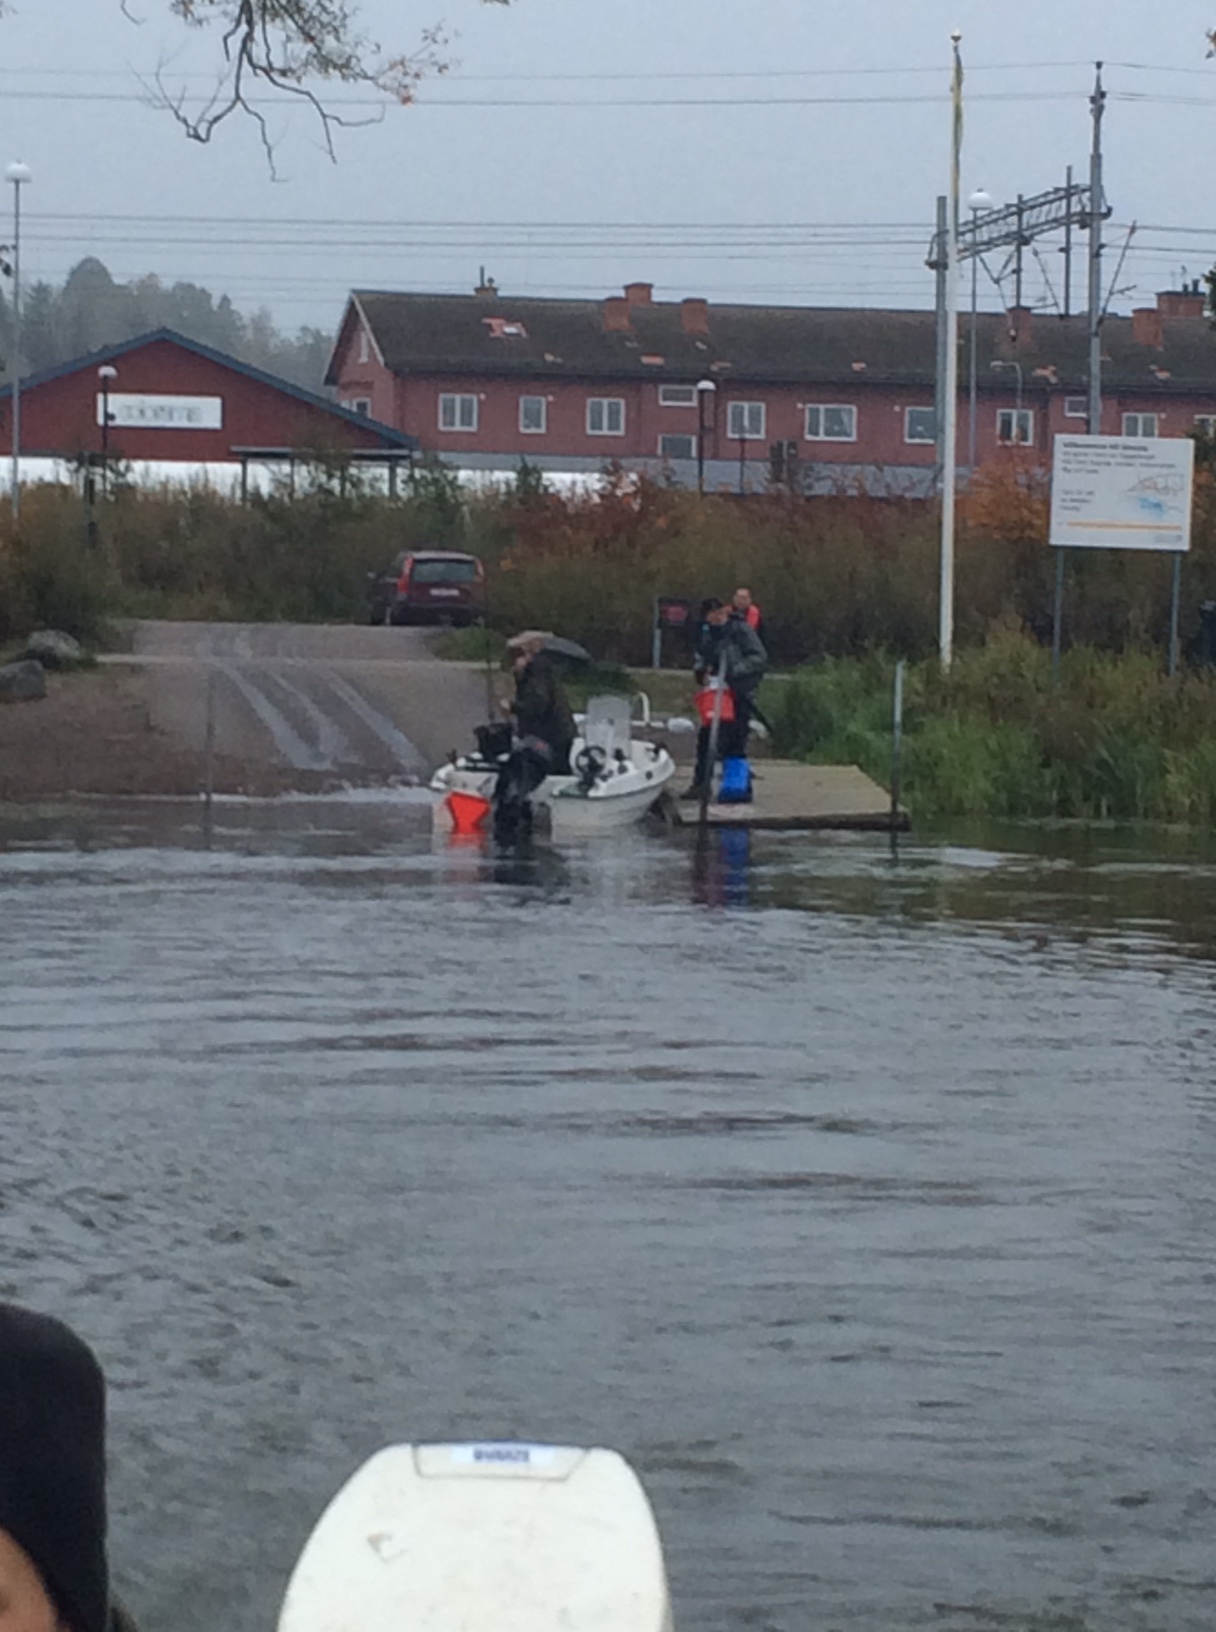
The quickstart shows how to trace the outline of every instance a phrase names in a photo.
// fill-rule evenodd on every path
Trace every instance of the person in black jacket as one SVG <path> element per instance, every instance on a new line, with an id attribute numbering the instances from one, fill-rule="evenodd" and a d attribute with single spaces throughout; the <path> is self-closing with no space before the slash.
<path id="1" fill-rule="evenodd" d="M 568 774 L 570 770 L 570 752 L 576 732 L 572 713 L 565 695 L 556 664 L 544 649 L 544 635 L 530 632 L 509 643 L 515 684 L 515 698 L 507 707 L 514 720 L 516 732 L 521 741 L 543 744 L 551 756 L 550 774 Z"/>
<path id="2" fill-rule="evenodd" d="M 722 671 L 731 699 L 730 717 L 722 720 L 719 732 L 719 757 L 745 756 L 756 694 L 767 668 L 767 653 L 756 631 L 717 597 L 704 602 L 695 662 L 698 681 L 710 681 Z M 702 726 L 698 739 L 696 764 L 693 783 L 681 797 L 690 800 L 700 797 L 705 782 L 714 769 L 708 764 L 710 727 Z"/>
<path id="3" fill-rule="evenodd" d="M 105 1632 L 113 1625 L 106 1552 L 105 1433 L 105 1386 L 99 1363 L 84 1342 L 58 1320 L 0 1302 L 0 1623 L 7 1632 Z"/>
<path id="4" fill-rule="evenodd" d="M 568 775 L 576 726 L 554 660 L 544 651 L 545 634 L 529 631 L 508 643 L 515 683 L 515 697 L 502 708 L 513 720 L 517 740 L 508 759 L 501 766 L 492 799 L 495 837 L 504 844 L 528 834 L 531 827 L 531 796 L 549 775 Z"/>

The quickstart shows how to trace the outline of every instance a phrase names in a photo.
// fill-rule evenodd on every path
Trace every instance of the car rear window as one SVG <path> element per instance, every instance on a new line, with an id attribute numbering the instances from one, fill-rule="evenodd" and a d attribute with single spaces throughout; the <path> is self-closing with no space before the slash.
<path id="1" fill-rule="evenodd" d="M 453 560 L 421 559 L 414 562 L 410 575 L 411 582 L 417 584 L 456 584 L 476 581 L 478 564 L 474 558 L 462 558 Z"/>

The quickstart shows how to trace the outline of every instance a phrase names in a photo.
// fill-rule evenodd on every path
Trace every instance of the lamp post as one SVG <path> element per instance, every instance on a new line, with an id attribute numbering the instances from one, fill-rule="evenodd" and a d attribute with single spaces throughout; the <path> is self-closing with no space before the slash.
<path id="1" fill-rule="evenodd" d="M 117 369 L 111 365 L 105 364 L 98 368 L 98 378 L 101 384 L 102 400 L 101 433 L 102 455 L 102 485 L 103 497 L 109 498 L 109 428 L 111 422 L 109 400 L 111 382 L 117 378 Z"/>
<path id="2" fill-rule="evenodd" d="M 1012 370 L 1016 375 L 1016 413 L 1014 427 L 1014 434 L 1011 440 L 1015 444 L 1020 443 L 1022 439 L 1020 434 L 1024 387 L 1023 371 L 1021 362 L 997 359 L 991 362 L 990 367 L 995 371 Z"/>
<path id="3" fill-rule="evenodd" d="M 972 193 L 968 201 L 972 219 L 972 273 L 970 339 L 970 362 L 969 473 L 974 474 L 977 450 L 977 415 L 978 393 L 977 358 L 978 312 L 978 274 L 979 258 L 975 248 L 979 215 L 993 208 L 992 197 L 982 188 Z"/>
<path id="4" fill-rule="evenodd" d="M 704 479 L 706 423 L 705 409 L 707 401 L 712 409 L 715 400 L 714 395 L 717 388 L 715 380 L 703 377 L 696 385 L 698 412 L 697 469 L 698 494 L 704 496 Z"/>
<path id="5" fill-rule="evenodd" d="M 23 163 L 16 161 L 9 164 L 5 172 L 6 178 L 13 186 L 14 198 L 13 292 L 12 423 L 11 459 L 11 505 L 14 524 L 19 518 L 21 341 L 21 288 L 20 263 L 21 188 L 31 180 L 31 170 Z"/>

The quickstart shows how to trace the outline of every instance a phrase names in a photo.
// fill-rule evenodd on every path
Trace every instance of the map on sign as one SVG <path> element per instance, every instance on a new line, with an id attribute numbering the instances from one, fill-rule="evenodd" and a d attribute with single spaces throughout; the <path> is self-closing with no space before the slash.
<path id="1" fill-rule="evenodd" d="M 1105 548 L 1184 552 L 1190 548 L 1194 445 L 1189 438 L 1152 439 L 1056 435 L 1053 470 L 1050 543 L 1057 548 Z"/>

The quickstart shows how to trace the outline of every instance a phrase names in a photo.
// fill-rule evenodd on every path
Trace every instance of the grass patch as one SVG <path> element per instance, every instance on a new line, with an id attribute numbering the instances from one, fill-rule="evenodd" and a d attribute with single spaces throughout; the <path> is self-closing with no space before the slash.
<path id="1" fill-rule="evenodd" d="M 1216 823 L 1216 675 L 1198 671 L 1166 679 L 1152 654 L 1113 656 L 1082 648 L 1065 655 L 1058 687 L 1051 684 L 1050 657 L 1025 636 L 1005 635 L 961 656 L 947 676 L 931 661 L 909 667 L 905 690 L 903 788 L 908 803 L 919 815 L 1188 821 L 1205 825 Z M 893 661 L 869 656 L 860 660 L 834 659 L 800 670 L 784 684 L 765 686 L 761 701 L 774 723 L 776 752 L 818 763 L 855 763 L 884 785 L 890 778 Z"/>

